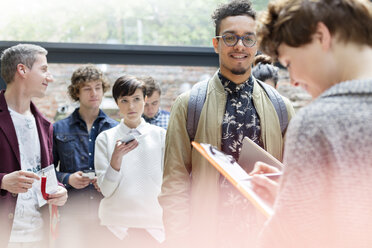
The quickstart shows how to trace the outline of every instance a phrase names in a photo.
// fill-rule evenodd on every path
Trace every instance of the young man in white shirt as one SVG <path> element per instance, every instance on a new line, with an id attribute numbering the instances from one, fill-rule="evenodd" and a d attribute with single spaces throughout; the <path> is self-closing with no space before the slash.
<path id="1" fill-rule="evenodd" d="M 52 125 L 42 115 L 31 101 L 32 97 L 43 97 L 49 83 L 53 82 L 53 78 L 49 71 L 46 57 L 47 51 L 39 46 L 27 44 L 20 44 L 4 50 L 1 56 L 1 74 L 8 88 L 0 93 L 0 157 L 2 161 L 0 168 L 1 197 L 0 202 L 0 216 L 2 220 L 2 230 L 0 234 L 0 247 L 47 247 L 48 241 L 49 221 L 48 214 L 43 213 L 49 208 L 42 205 L 36 194 L 41 189 L 36 187 L 35 181 L 41 178 L 34 172 L 53 164 L 52 153 Z M 58 185 L 58 192 L 50 195 L 47 203 L 52 205 L 63 206 L 67 199 L 67 190 L 63 187 Z"/>

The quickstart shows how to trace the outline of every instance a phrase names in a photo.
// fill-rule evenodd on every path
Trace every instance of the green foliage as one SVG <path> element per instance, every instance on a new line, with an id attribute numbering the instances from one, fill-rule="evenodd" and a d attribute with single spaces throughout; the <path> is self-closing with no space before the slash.
<path id="1" fill-rule="evenodd" d="M 214 28 L 211 18 L 211 14 L 218 4 L 226 2 L 227 0 L 107 0 L 66 0 L 62 1 L 52 0 L 38 0 L 33 3 L 27 0 L 19 0 L 15 2 L 11 0 L 1 0 L 0 5 L 2 12 L 0 19 L 0 40 L 6 40 L 60 42 L 105 43 L 130 44 L 161 45 L 196 46 L 211 46 L 211 40 L 214 35 Z M 266 7 L 268 0 L 252 0 L 256 10 L 261 10 Z"/>

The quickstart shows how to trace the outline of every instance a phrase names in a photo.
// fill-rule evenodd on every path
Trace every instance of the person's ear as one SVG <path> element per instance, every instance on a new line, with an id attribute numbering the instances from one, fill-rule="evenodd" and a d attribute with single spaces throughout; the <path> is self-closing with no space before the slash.
<path id="1" fill-rule="evenodd" d="M 22 64 L 18 64 L 17 67 L 17 72 L 23 77 L 26 73 L 26 66 Z"/>
<path id="2" fill-rule="evenodd" d="M 218 46 L 219 41 L 218 38 L 214 37 L 213 39 L 212 37 L 212 41 L 214 49 L 217 54 L 219 53 Z"/>
<path id="3" fill-rule="evenodd" d="M 315 34 L 314 34 L 313 38 L 317 40 L 321 45 L 323 49 L 324 50 L 326 51 L 330 49 L 331 48 L 332 40 L 332 36 L 328 28 L 324 23 L 320 22 L 317 25 Z"/>

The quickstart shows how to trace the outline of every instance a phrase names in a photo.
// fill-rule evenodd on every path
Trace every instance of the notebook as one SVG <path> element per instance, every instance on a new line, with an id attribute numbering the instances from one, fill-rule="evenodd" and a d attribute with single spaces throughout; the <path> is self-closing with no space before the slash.
<path id="1" fill-rule="evenodd" d="M 257 161 L 261 161 L 268 164 L 276 167 L 280 170 L 284 169 L 284 165 L 278 160 L 258 145 L 246 136 L 243 140 L 243 143 L 238 162 L 239 165 L 243 166 L 243 168 L 247 168 L 247 171 L 252 171 L 254 167 L 254 165 Z"/>

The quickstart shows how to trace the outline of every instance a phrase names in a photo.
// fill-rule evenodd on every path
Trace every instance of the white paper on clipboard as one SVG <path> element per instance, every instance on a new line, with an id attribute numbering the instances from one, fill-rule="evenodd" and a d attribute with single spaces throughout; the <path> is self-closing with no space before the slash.
<path id="1" fill-rule="evenodd" d="M 224 176 L 229 180 L 231 184 L 235 186 L 247 199 L 251 201 L 256 208 L 262 212 L 266 217 L 270 217 L 273 213 L 273 210 L 271 205 L 254 192 L 252 186 L 250 178 L 251 178 L 247 173 L 237 162 L 233 160 L 231 156 L 225 154 L 209 144 L 200 143 L 192 142 L 192 145 Z"/>

